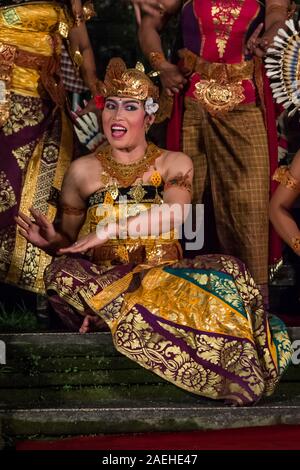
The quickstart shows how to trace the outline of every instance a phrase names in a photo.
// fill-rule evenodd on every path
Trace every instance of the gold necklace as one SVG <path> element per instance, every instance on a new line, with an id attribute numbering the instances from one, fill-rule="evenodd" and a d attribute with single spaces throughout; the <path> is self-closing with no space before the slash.
<path id="1" fill-rule="evenodd" d="M 106 172 L 112 177 L 116 179 L 120 185 L 127 187 L 131 185 L 140 177 L 146 172 L 151 165 L 162 153 L 162 149 L 151 143 L 148 143 L 146 151 L 143 157 L 141 157 L 138 161 L 131 163 L 127 164 L 121 163 L 115 160 L 112 155 L 112 150 L 111 146 L 108 146 L 101 151 L 97 156 L 98 159 L 101 163 L 105 172 Z"/>

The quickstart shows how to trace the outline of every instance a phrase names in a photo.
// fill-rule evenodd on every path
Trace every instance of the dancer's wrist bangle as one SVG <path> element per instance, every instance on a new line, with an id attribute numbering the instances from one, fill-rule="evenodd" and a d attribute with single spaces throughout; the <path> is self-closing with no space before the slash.
<path id="1" fill-rule="evenodd" d="M 296 252 L 299 254 L 300 254 L 300 237 L 293 237 L 291 240 L 291 248 Z"/>
<path id="2" fill-rule="evenodd" d="M 151 52 L 149 55 L 149 62 L 152 68 L 152 69 L 157 71 L 160 69 L 160 65 L 164 62 L 168 61 L 167 60 L 165 56 L 162 52 Z"/>

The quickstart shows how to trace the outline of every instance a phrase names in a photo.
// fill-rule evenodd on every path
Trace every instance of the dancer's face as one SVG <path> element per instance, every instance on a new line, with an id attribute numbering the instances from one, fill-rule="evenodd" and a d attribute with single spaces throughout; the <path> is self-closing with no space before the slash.
<path id="1" fill-rule="evenodd" d="M 106 99 L 104 110 L 102 114 L 103 128 L 105 134 L 111 146 L 119 149 L 126 148 L 133 148 L 145 141 L 145 129 L 153 119 L 145 113 L 144 102 L 128 97 L 121 98 L 117 97 L 110 97 Z"/>

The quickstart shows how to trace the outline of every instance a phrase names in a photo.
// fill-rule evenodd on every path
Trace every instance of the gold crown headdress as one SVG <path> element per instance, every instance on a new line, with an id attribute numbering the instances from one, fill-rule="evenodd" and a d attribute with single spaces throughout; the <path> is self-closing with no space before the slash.
<path id="1" fill-rule="evenodd" d="M 131 97 L 143 101 L 148 99 L 146 98 L 151 98 L 154 100 L 158 100 L 159 96 L 159 89 L 154 84 L 148 75 L 146 75 L 142 64 L 138 62 L 135 68 L 127 69 L 124 61 L 120 58 L 112 58 L 107 67 L 104 81 L 99 81 L 97 87 L 99 94 L 104 97 L 112 96 L 125 97 Z"/>

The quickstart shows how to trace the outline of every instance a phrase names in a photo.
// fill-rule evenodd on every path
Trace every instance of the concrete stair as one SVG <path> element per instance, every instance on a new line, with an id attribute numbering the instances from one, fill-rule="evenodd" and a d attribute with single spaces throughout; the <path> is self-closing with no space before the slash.
<path id="1" fill-rule="evenodd" d="M 2 334 L 0 338 L 6 345 L 6 365 L 0 365 L 0 417 L 3 435 L 8 438 L 37 436 L 50 437 L 70 435 L 137 432 L 195 430 L 278 424 L 300 424 L 300 365 L 291 365 L 273 396 L 261 400 L 257 405 L 250 407 L 228 407 L 219 402 L 192 395 L 166 382 L 117 353 L 113 346 L 110 333 L 92 333 L 84 335 L 69 333 L 25 333 L 21 334 Z M 289 329 L 292 340 L 300 339 L 300 327 Z"/>

